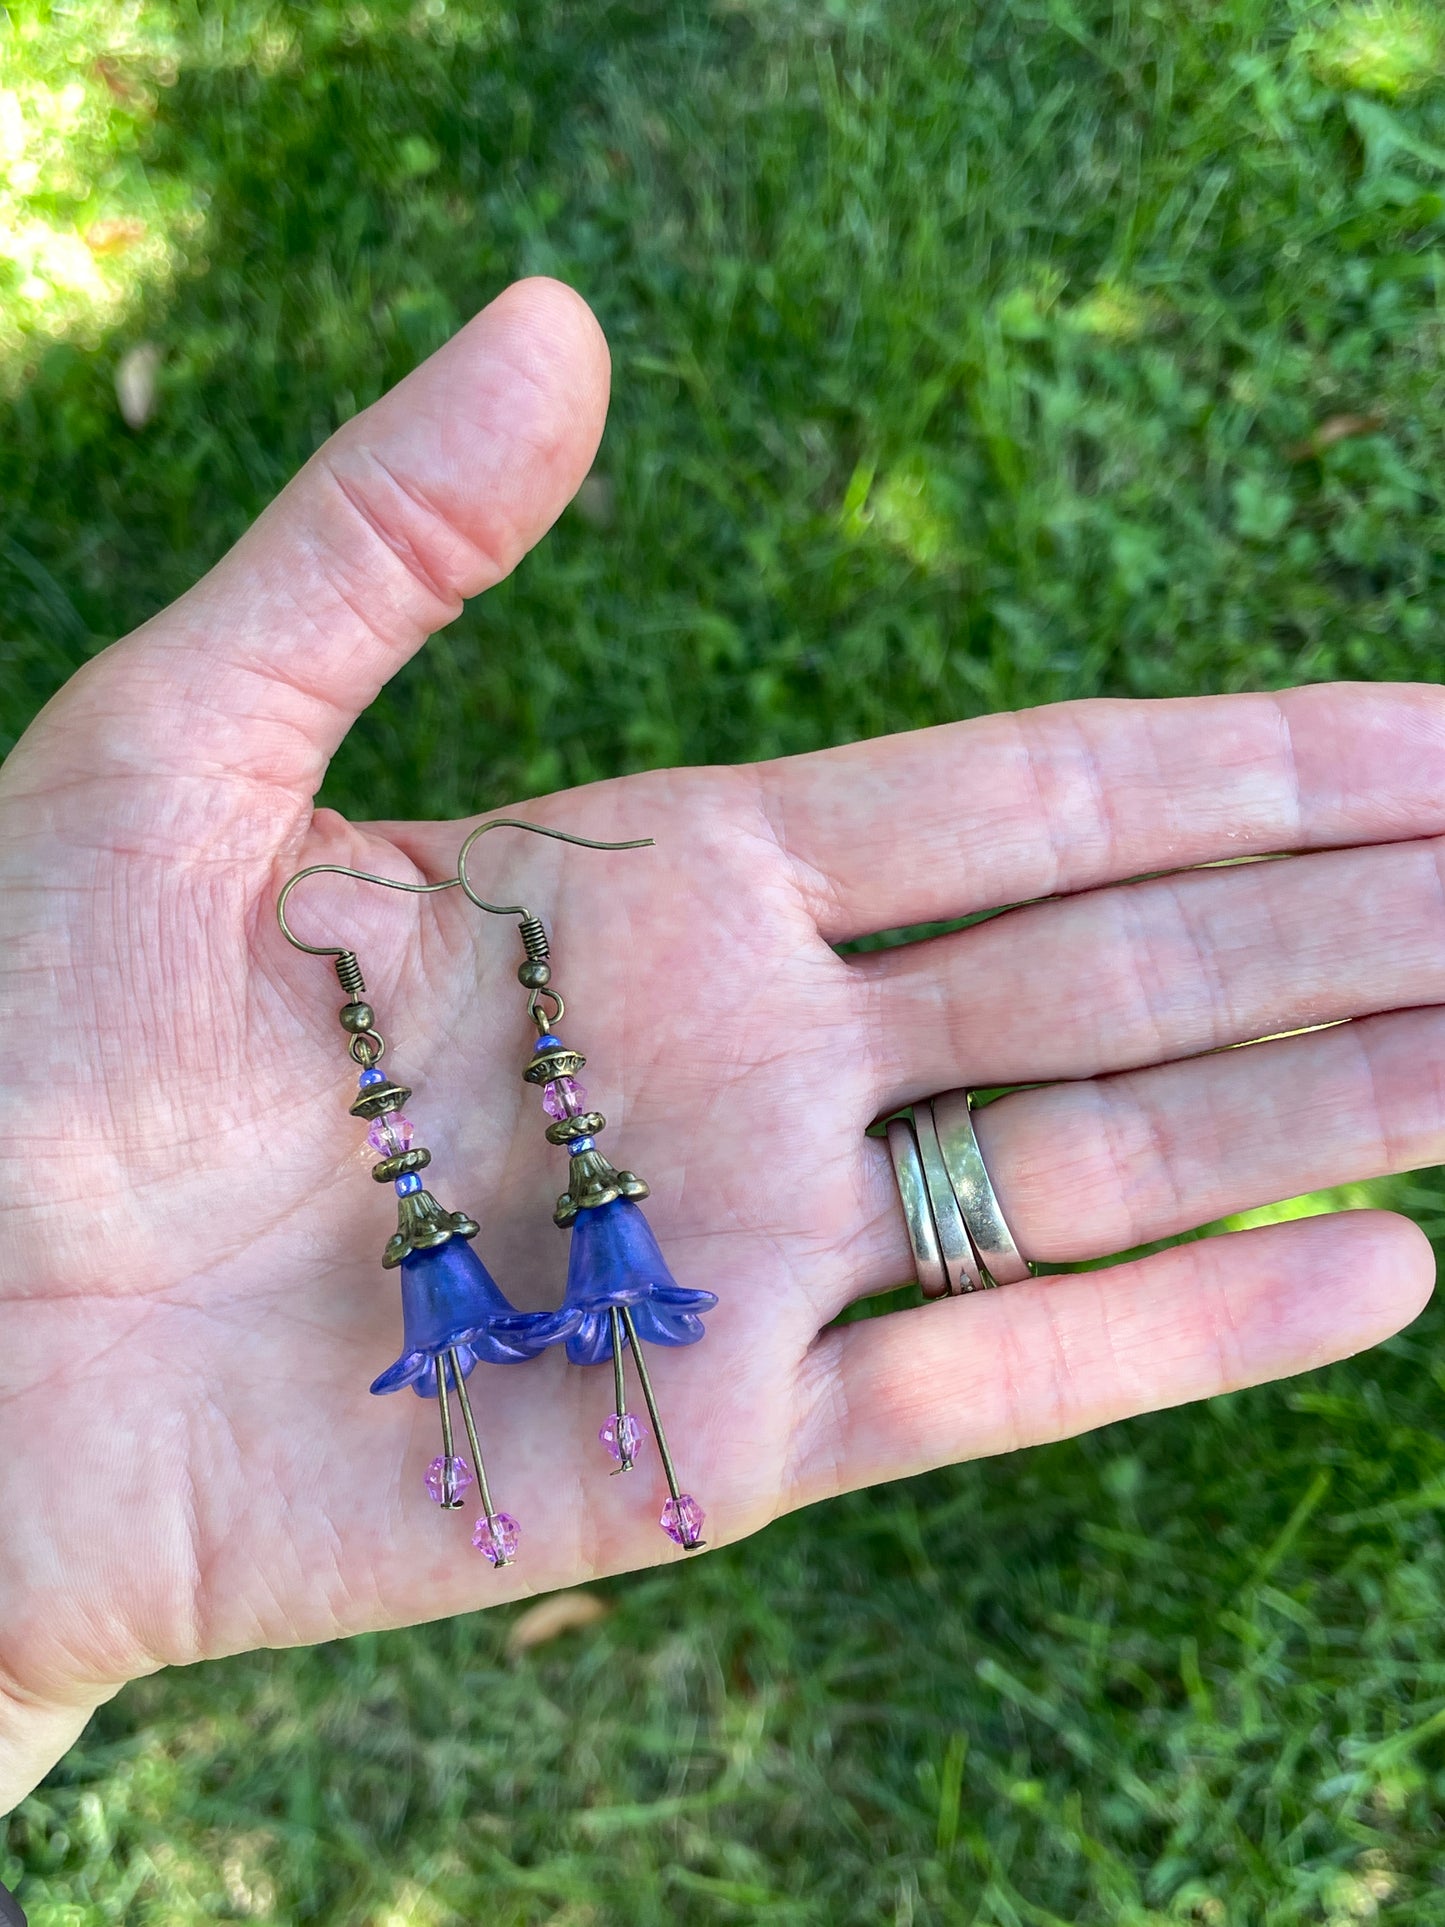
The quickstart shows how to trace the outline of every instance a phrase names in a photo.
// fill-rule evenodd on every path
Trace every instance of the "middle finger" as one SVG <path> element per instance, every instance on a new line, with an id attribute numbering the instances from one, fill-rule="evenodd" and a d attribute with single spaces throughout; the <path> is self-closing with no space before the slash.
<path id="1" fill-rule="evenodd" d="M 1369 1013 L 1433 1004 L 1445 997 L 1445 885 L 1440 838 L 1181 873 L 1025 907 L 950 936 L 857 957 L 849 963 L 868 1009 L 878 1112 L 946 1088 L 1086 1077 L 1171 1060 L 1274 1034 Z"/>

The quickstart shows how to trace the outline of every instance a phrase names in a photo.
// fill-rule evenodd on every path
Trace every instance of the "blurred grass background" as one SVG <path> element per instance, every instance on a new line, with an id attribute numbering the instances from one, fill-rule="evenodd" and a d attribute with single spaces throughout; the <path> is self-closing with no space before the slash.
<path id="1" fill-rule="evenodd" d="M 1442 666 L 1445 199 L 1445 27 L 1431 0 L 715 0 L 710 4 L 433 0 L 287 6 L 276 0 L 26 0 L 0 16 L 0 747 L 81 659 L 185 588 L 316 445 L 517 273 L 552 271 L 584 291 L 612 338 L 617 398 L 596 473 L 543 549 L 397 679 L 340 754 L 326 800 L 363 815 L 461 812 L 649 763 L 755 757 L 1001 707 L 1098 692 L 1158 695 L 1336 676 L 1436 678 Z M 1386 1348 L 1308 1379 L 837 1502 L 696 1565 L 599 1587 L 608 1618 L 509 1659 L 507 1611 L 306 1653 L 254 1656 L 132 1686 L 0 1835 L 0 1871 L 41 1927 L 235 1920 L 411 1927 L 720 1923 L 1237 1924 L 1445 1923 L 1445 1477 L 1437 1317 Z M 1372 1190 L 1445 1232 L 1445 1192 L 1425 1176 Z"/>

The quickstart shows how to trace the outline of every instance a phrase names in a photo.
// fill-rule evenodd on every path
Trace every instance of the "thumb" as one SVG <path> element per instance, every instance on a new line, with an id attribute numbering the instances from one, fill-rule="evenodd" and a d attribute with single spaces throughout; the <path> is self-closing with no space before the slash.
<path id="1" fill-rule="evenodd" d="M 430 634 L 459 614 L 463 601 L 503 579 L 555 521 L 590 468 L 605 420 L 610 362 L 602 332 L 582 298 L 554 280 L 534 279 L 514 284 L 393 390 L 331 437 L 215 568 L 173 606 L 99 657 L 66 686 L 10 760 L 7 783 L 25 787 L 25 765 L 39 754 L 47 786 L 66 773 L 116 774 L 240 776 L 309 798 L 351 722 Z"/>

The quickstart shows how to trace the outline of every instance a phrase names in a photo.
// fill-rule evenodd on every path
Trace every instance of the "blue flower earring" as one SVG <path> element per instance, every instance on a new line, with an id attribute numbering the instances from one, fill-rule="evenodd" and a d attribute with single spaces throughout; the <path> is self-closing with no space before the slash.
<path id="1" fill-rule="evenodd" d="M 481 1228 L 469 1215 L 444 1209 L 424 1186 L 420 1174 L 430 1163 L 430 1151 L 414 1143 L 415 1130 L 402 1111 L 412 1092 L 379 1068 L 386 1044 L 378 1029 L 355 954 L 346 948 L 305 944 L 290 930 L 286 904 L 295 886 L 314 874 L 334 874 L 420 895 L 455 887 L 457 878 L 438 884 L 407 884 L 338 865 L 320 864 L 299 871 L 284 885 L 277 903 L 278 922 L 289 943 L 307 954 L 331 958 L 346 998 L 338 1017 L 360 1075 L 351 1114 L 368 1125 L 366 1141 L 379 1158 L 371 1175 L 380 1184 L 391 1184 L 397 1199 L 398 1227 L 385 1246 L 381 1265 L 400 1272 L 404 1337 L 402 1353 L 369 1387 L 378 1396 L 410 1386 L 419 1397 L 438 1399 L 442 1449 L 424 1474 L 427 1492 L 444 1510 L 458 1509 L 475 1479 L 482 1507 L 472 1542 L 494 1568 L 510 1564 L 517 1550 L 521 1530 L 512 1516 L 494 1506 L 466 1381 L 478 1363 L 522 1363 L 571 1333 L 578 1321 L 573 1311 L 526 1315 L 510 1304 L 470 1244 Z M 472 1461 L 454 1451 L 450 1392 L 458 1398 Z"/>
<path id="2" fill-rule="evenodd" d="M 497 827 L 519 828 L 590 848 L 626 849 L 650 846 L 652 839 L 605 845 L 517 819 L 499 818 L 483 823 L 466 838 L 459 853 L 457 879 L 473 905 L 491 914 L 518 917 L 525 957 L 516 974 L 529 995 L 528 1012 L 539 1034 L 522 1076 L 540 1089 L 547 1117 L 546 1139 L 569 1154 L 569 1182 L 553 1213 L 555 1224 L 572 1230 L 566 1293 L 558 1322 L 543 1343 L 565 1343 L 568 1359 L 579 1365 L 613 1364 L 614 1408 L 598 1434 L 619 1472 L 632 1471 L 646 1434 L 627 1405 L 624 1354 L 630 1351 L 669 1492 L 658 1523 L 670 1539 L 688 1551 L 702 1547 L 703 1510 L 695 1498 L 682 1490 L 665 1437 L 642 1344 L 676 1347 L 697 1343 L 705 1334 L 701 1315 L 717 1304 L 715 1293 L 678 1287 L 639 1204 L 650 1188 L 631 1171 L 616 1169 L 596 1146 L 607 1119 L 586 1107 L 586 1093 L 575 1079 L 587 1060 L 556 1034 L 566 1006 L 551 984 L 550 944 L 542 921 L 524 906 L 488 903 L 472 886 L 466 860 L 478 837 Z"/>

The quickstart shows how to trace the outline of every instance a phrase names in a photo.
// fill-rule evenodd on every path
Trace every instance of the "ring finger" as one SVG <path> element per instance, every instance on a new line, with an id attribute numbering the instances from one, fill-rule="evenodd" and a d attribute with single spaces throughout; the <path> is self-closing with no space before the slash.
<path id="1" fill-rule="evenodd" d="M 979 1141 L 1006 1218 L 1025 1256 L 1048 1263 L 1100 1258 L 1191 1229 L 1230 1214 L 1315 1190 L 1436 1163 L 1445 1158 L 1445 1009 L 1393 1012 L 1198 1059 L 1012 1094 L 975 1113 Z M 897 1282 L 910 1265 L 902 1213 L 886 1148 L 869 1140 L 867 1182 L 873 1203 L 852 1278 L 840 1285 L 840 1302 Z"/>

